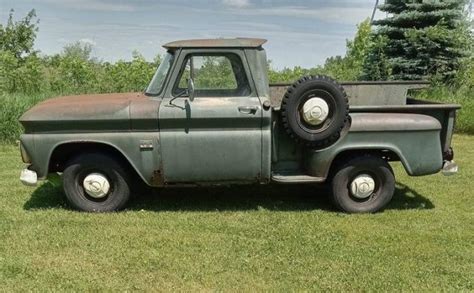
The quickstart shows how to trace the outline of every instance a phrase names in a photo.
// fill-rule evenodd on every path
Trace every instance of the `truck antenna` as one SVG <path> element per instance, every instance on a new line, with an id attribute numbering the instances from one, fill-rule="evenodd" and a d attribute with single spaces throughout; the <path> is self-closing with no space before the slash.
<path id="1" fill-rule="evenodd" d="M 375 15 L 379 2 L 379 0 L 376 0 L 375 3 L 371 17 L 370 22 L 371 26 L 372 25 Z"/>

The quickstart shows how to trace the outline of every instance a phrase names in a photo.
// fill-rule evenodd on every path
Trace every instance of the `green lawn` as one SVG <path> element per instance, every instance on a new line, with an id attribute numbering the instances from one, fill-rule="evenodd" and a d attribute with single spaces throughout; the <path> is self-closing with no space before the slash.
<path id="1" fill-rule="evenodd" d="M 393 201 L 385 212 L 372 215 L 347 215 L 333 211 L 327 197 L 310 186 L 294 186 L 187 189 L 169 189 L 154 195 L 142 195 L 133 200 L 129 210 L 120 213 L 90 214 L 72 211 L 67 206 L 59 188 L 48 182 L 34 189 L 22 186 L 17 179 L 22 165 L 16 146 L 0 146 L 0 291 L 49 290 L 206 290 L 211 289 L 236 291 L 305 289 L 312 290 L 382 290 L 465 291 L 474 290 L 474 136 L 457 135 L 454 142 L 457 161 L 460 165 L 460 175 L 445 178 L 441 174 L 417 178 L 407 177 L 399 165 L 395 166 L 399 184 Z"/>

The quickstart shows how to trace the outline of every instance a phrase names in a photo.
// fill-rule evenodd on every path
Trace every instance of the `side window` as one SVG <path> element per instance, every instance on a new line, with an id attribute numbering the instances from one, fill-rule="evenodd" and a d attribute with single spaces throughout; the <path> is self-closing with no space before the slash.
<path id="1" fill-rule="evenodd" d="M 243 96 L 248 96 L 251 92 L 247 77 L 240 57 L 234 54 L 228 54 L 224 55 L 189 55 L 186 60 L 180 74 L 179 80 L 172 93 L 176 95 L 186 90 L 189 78 L 193 79 L 196 97 L 220 97 Z"/>

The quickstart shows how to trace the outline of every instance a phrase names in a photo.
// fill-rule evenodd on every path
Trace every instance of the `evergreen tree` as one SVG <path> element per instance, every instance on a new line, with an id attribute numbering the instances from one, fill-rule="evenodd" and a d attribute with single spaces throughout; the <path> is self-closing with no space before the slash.
<path id="1" fill-rule="evenodd" d="M 470 32 L 465 10 L 466 0 L 387 0 L 378 8 L 382 11 L 388 13 L 388 17 L 381 20 L 374 21 L 375 28 L 373 37 L 378 39 L 372 51 L 367 57 L 365 67 L 365 78 L 370 79 L 383 78 L 390 74 L 389 78 L 411 80 L 429 78 L 434 76 L 440 77 L 445 81 L 453 78 L 460 66 L 461 61 L 467 54 L 471 54 L 469 44 L 472 37 Z M 386 43 L 382 49 L 379 44 L 383 39 Z M 385 69 L 387 63 L 390 70 Z"/>

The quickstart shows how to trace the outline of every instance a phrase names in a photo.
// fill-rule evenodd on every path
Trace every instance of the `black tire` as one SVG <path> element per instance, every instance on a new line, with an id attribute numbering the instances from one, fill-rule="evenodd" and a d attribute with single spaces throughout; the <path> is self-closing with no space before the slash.
<path id="1" fill-rule="evenodd" d="M 288 88 L 282 100 L 281 109 L 283 124 L 288 134 L 298 142 L 314 149 L 320 149 L 325 148 L 335 143 L 341 136 L 341 132 L 348 121 L 349 123 L 349 105 L 347 96 L 342 86 L 330 77 L 324 76 L 304 76 Z M 311 125 L 305 122 L 301 114 L 301 110 L 305 102 L 314 97 L 318 97 L 324 100 L 329 106 L 329 115 L 325 122 L 320 125 Z"/>
<path id="2" fill-rule="evenodd" d="M 332 190 L 333 200 L 336 206 L 341 210 L 350 213 L 373 213 L 381 210 L 389 203 L 393 196 L 395 189 L 395 180 L 393 171 L 389 164 L 382 158 L 370 155 L 365 155 L 350 160 L 336 169 L 332 181 Z M 371 195 L 363 199 L 353 196 L 350 187 L 351 183 L 357 176 L 363 174 L 368 174 L 375 180 L 375 189 Z"/>
<path id="3" fill-rule="evenodd" d="M 116 160 L 102 154 L 95 153 L 81 155 L 71 160 L 67 165 L 63 173 L 63 184 L 65 195 L 71 206 L 79 210 L 90 212 L 107 212 L 116 211 L 122 209 L 130 198 L 130 181 L 128 173 L 125 170 Z M 110 189 L 106 196 L 100 199 L 94 198 L 87 194 L 83 186 L 84 177 L 92 173 L 99 173 L 105 176 L 108 180 L 110 184 Z"/>

